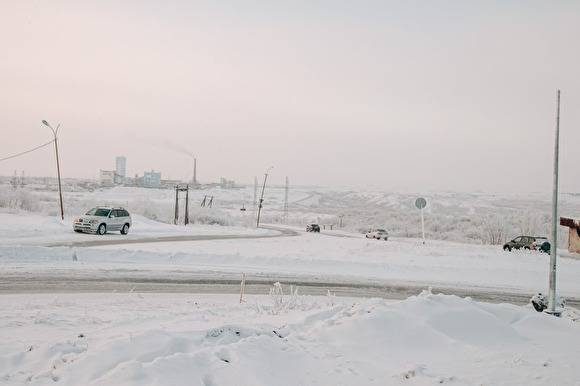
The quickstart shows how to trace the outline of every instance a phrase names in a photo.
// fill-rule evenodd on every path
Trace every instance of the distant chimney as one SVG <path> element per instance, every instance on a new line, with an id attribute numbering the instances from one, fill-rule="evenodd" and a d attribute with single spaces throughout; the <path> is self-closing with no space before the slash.
<path id="1" fill-rule="evenodd" d="M 196 165 L 197 161 L 195 157 L 194 158 L 193 176 L 192 183 L 192 185 L 194 186 L 198 185 L 197 184 Z"/>

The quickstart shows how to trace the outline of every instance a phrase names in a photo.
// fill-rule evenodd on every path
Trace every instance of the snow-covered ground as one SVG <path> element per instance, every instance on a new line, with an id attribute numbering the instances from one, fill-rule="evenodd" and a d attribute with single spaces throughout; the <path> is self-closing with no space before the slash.
<path id="1" fill-rule="evenodd" d="M 255 274 L 290 277 L 311 277 L 356 283 L 373 281 L 412 285 L 481 289 L 530 294 L 546 291 L 549 256 L 538 252 L 522 251 L 506 252 L 497 246 L 487 246 L 430 240 L 424 245 L 415 239 L 392 238 L 385 242 L 365 238 L 361 235 L 327 231 L 320 234 L 302 233 L 298 236 L 278 237 L 274 238 L 143 243 L 82 248 L 38 246 L 37 242 L 51 240 L 53 229 L 48 233 L 38 230 L 35 237 L 9 239 L 0 245 L 0 266 L 4 275 L 65 274 L 69 277 L 120 277 L 162 278 L 183 279 L 201 273 Z M 561 258 L 559 264 L 558 287 L 564 296 L 580 298 L 580 259 Z M 152 226 L 151 233 L 143 230 L 142 235 L 158 235 L 167 232 L 180 232 L 222 234 L 262 234 L 248 228 L 194 225 L 186 228 L 161 224 Z M 64 239 L 101 240 L 97 235 L 77 235 L 67 227 L 60 236 Z M 277 231 L 261 230 L 270 234 Z M 122 238 L 119 234 L 109 238 Z"/>
<path id="2" fill-rule="evenodd" d="M 285 223 L 304 227 L 306 223 L 338 224 L 340 215 L 346 230 L 359 233 L 371 227 L 387 228 L 392 235 L 402 237 L 416 237 L 420 231 L 419 213 L 414 206 L 415 199 L 420 196 L 426 196 L 428 203 L 425 213 L 426 237 L 434 239 L 481 244 L 489 243 L 494 239 L 505 240 L 521 234 L 547 235 L 549 231 L 551 194 L 545 193 L 509 194 L 442 192 L 429 192 L 403 193 L 343 187 L 291 186 L 289 193 L 289 211 Z M 74 217 L 97 205 L 118 205 L 126 207 L 133 214 L 164 222 L 171 222 L 173 217 L 175 193 L 170 189 L 150 189 L 131 187 L 102 188 L 90 191 L 70 183 L 65 186 L 64 199 L 65 213 Z M 241 225 L 250 226 L 256 220 L 253 210 L 254 192 L 253 185 L 236 189 L 223 189 L 216 186 L 190 192 L 190 218 L 197 224 L 217 223 L 224 225 Z M 22 188 L 14 189 L 0 178 L 0 211 L 15 211 L 22 210 L 56 216 L 58 212 L 58 194 L 54 186 L 27 185 Z M 285 190 L 279 184 L 284 180 L 273 175 L 266 189 L 263 216 L 264 222 L 279 223 L 283 222 Z M 562 193 L 560 197 L 560 213 L 565 216 L 580 217 L 580 193 Z M 214 196 L 213 208 L 200 208 L 204 196 Z M 565 245 L 567 238 L 566 229 L 561 228 L 561 246 Z M 242 207 L 249 210 L 240 211 Z"/>
<path id="3" fill-rule="evenodd" d="M 239 386 L 350 385 L 577 385 L 580 378 L 580 324 L 568 318 L 556 318 L 535 312 L 531 308 L 504 304 L 492 305 L 452 296 L 423 294 L 398 302 L 379 300 L 353 300 L 330 297 L 250 296 L 243 305 L 235 295 L 114 294 L 0 295 L 0 383 L 4 385 L 160 385 Z"/>
<path id="4" fill-rule="evenodd" d="M 59 243 L 95 240 L 95 235 L 75 233 L 72 229 L 73 218 L 67 216 L 64 221 L 57 217 L 21 212 L 17 214 L 0 213 L 0 245 L 45 245 Z M 200 235 L 260 235 L 277 234 L 275 232 L 264 229 L 260 229 L 237 226 L 227 226 L 195 224 L 186 227 L 173 225 L 151 220 L 139 215 L 132 215 L 133 225 L 128 235 L 122 235 L 118 232 L 111 232 L 97 239 L 101 240 L 136 239 L 165 236 Z"/>
<path id="5" fill-rule="evenodd" d="M 571 309 L 562 320 L 534 312 L 529 306 L 487 304 L 451 296 L 424 294 L 401 301 L 295 296 L 249 296 L 242 305 L 234 295 L 113 293 L 104 286 L 99 294 L 2 294 L 0 303 L 0 384 L 65 385 L 378 385 L 391 384 L 426 385 L 446 383 L 457 385 L 577 385 L 580 373 L 576 363 L 580 353 L 579 312 Z M 502 215 L 507 224 L 519 224 L 522 234 L 543 227 L 545 218 L 520 216 L 531 203 L 543 208 L 545 199 L 531 195 L 522 202 L 516 197 L 431 195 L 429 235 L 472 243 L 430 240 L 424 245 L 415 238 L 411 195 L 304 189 L 292 199 L 290 221 L 301 231 L 305 222 L 332 223 L 340 212 L 350 224 L 345 229 L 257 239 L 205 240 L 82 247 L 46 246 L 81 241 L 138 239 L 164 236 L 219 235 L 274 236 L 276 231 L 252 228 L 253 213 L 238 211 L 252 197 L 249 189 L 213 191 L 220 194 L 216 209 L 192 208 L 193 224 L 187 227 L 163 223 L 172 212 L 171 191 L 119 188 L 103 191 L 65 193 L 68 217 L 63 223 L 45 208 L 54 204 L 54 192 L 19 192 L 7 194 L 9 200 L 23 200 L 32 212 L 18 205 L 0 210 L 0 273 L 8 284 L 11 278 L 32 280 L 44 277 L 97 280 L 118 278 L 185 279 L 201 275 L 238 275 L 242 273 L 270 277 L 330 279 L 350 283 L 378 283 L 461 288 L 529 294 L 546 291 L 549 256 L 534 252 L 504 252 L 500 246 L 480 245 L 487 229 L 483 220 Z M 73 233 L 71 226 L 73 216 L 96 204 L 124 205 L 132 210 L 134 225 L 128 237 L 115 233 L 103 237 Z M 563 253 L 559 262 L 558 291 L 566 297 L 580 297 L 580 258 Z M 394 236 L 387 241 L 366 240 L 357 229 L 390 222 Z M 281 213 L 266 205 L 264 220 L 279 222 Z M 562 202 L 570 208 L 577 208 L 577 196 L 571 195 Z M 282 203 L 278 193 L 269 205 Z M 208 192 L 193 192 L 193 201 Z"/>

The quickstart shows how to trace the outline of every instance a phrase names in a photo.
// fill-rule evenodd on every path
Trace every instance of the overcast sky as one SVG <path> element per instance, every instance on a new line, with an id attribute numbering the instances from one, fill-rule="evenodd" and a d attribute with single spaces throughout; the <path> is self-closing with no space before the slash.
<path id="1" fill-rule="evenodd" d="M 561 190 L 580 192 L 580 2 L 538 1 L 211 1 L 18 1 L 3 0 L 0 4 L 0 158 L 51 140 L 51 132 L 40 124 L 41 119 L 62 124 L 60 139 L 63 177 L 97 177 L 99 169 L 113 169 L 115 155 L 125 155 L 130 176 L 151 169 L 160 170 L 165 178 L 192 178 L 192 163 L 186 152 L 197 154 L 199 179 L 206 183 L 222 176 L 247 183 L 273 164 L 272 182 L 281 184 L 286 175 L 296 184 L 337 185 L 390 190 L 528 191 L 549 191 L 551 187 L 556 88 L 562 88 L 561 149 Z M 47 148 L 0 164 L 0 174 L 55 175 L 53 149 Z"/>

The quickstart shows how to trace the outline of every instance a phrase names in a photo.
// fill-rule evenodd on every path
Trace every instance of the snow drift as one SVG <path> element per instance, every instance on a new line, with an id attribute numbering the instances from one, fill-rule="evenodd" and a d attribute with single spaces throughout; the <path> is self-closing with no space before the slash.
<path id="1" fill-rule="evenodd" d="M 175 311 L 176 306 L 163 297 L 145 299 L 140 294 L 118 295 L 96 300 L 88 295 L 67 300 L 60 297 L 59 306 L 45 307 L 22 295 L 4 297 L 0 303 L 20 302 L 19 311 L 3 317 L 2 340 L 8 343 L 0 350 L 0 377 L 6 384 L 20 384 L 26 381 L 33 385 L 55 384 L 70 385 L 363 385 L 382 384 L 426 385 L 439 384 L 466 385 L 492 384 L 497 385 L 574 385 L 580 377 L 577 360 L 580 354 L 580 324 L 539 314 L 527 307 L 487 304 L 457 297 L 424 293 L 400 302 L 373 300 L 351 303 L 343 298 L 337 306 L 321 305 L 311 297 L 281 315 L 271 315 L 267 305 L 259 305 L 263 297 L 254 304 L 234 305 L 234 297 L 228 297 L 230 305 L 187 301 L 187 307 Z M 33 322 L 37 337 L 17 334 Z M 88 296 L 93 304 L 80 306 Z M 118 296 L 130 297 L 120 305 Z"/>

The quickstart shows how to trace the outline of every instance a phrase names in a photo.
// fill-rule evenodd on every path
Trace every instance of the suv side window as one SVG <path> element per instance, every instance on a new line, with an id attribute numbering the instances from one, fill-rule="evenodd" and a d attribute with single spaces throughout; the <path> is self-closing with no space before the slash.
<path id="1" fill-rule="evenodd" d="M 111 216 L 118 217 L 120 217 L 120 213 L 119 212 L 121 211 L 117 210 L 112 210 Z"/>
<path id="2" fill-rule="evenodd" d="M 125 217 L 129 217 L 129 215 L 128 211 L 124 210 L 120 211 L 122 212 L 122 216 Z"/>
<path id="3" fill-rule="evenodd" d="M 521 236 L 516 238 L 515 237 L 514 242 L 519 243 L 523 241 L 523 236 L 522 238 Z"/>

